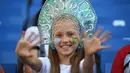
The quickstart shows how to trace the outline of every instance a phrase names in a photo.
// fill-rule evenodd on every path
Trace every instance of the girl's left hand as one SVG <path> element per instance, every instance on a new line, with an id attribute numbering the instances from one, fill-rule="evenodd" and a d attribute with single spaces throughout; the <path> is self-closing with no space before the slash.
<path id="1" fill-rule="evenodd" d="M 83 43 L 85 52 L 85 56 L 91 56 L 98 51 L 102 49 L 110 48 L 112 46 L 108 45 L 104 46 L 100 45 L 102 44 L 111 38 L 110 33 L 111 32 L 107 31 L 103 34 L 100 36 L 101 30 L 102 32 L 103 27 L 99 27 L 97 31 L 90 40 L 86 38 L 88 34 L 86 33 L 88 32 L 84 32 L 83 35 Z"/>

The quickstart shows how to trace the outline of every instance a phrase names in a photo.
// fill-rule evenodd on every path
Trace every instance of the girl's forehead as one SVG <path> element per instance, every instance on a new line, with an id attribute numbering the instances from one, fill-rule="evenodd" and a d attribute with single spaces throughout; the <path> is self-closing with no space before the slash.
<path id="1" fill-rule="evenodd" d="M 72 30 L 77 31 L 75 30 L 79 31 L 78 30 L 77 24 L 76 24 L 71 20 L 65 20 L 63 21 L 57 21 L 52 28 L 53 31 L 60 30 Z"/>
<path id="2" fill-rule="evenodd" d="M 66 28 L 67 26 L 67 28 L 71 27 L 72 28 L 77 26 L 79 24 L 77 24 L 73 21 L 69 19 L 65 20 L 60 20 L 55 22 L 55 24 L 54 24 L 52 29 L 59 28 Z"/>

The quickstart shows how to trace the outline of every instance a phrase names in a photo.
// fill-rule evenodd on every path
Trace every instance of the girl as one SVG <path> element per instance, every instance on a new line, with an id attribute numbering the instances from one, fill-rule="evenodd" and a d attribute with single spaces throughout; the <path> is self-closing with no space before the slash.
<path id="1" fill-rule="evenodd" d="M 33 69 L 40 73 L 93 73 L 94 58 L 93 54 L 102 49 L 109 48 L 111 47 L 109 45 L 103 46 L 100 45 L 110 38 L 110 32 L 108 31 L 103 34 L 104 35 L 99 36 L 102 30 L 102 28 L 100 27 L 91 39 L 86 38 L 88 34 L 86 33 L 88 32 L 83 32 L 79 22 L 74 16 L 67 14 L 63 14 L 56 18 L 52 26 L 51 32 L 51 36 L 52 44 L 50 45 L 49 52 L 49 57 L 44 57 L 36 58 L 31 54 L 31 50 L 33 50 L 33 48 L 31 48 L 41 42 L 40 41 L 40 40 L 32 44 L 30 43 L 33 41 L 38 37 L 33 38 L 35 39 L 30 40 L 30 38 L 32 35 L 32 34 L 26 39 L 24 40 L 22 37 L 21 39 L 18 43 L 16 47 L 16 53 L 22 62 L 28 65 Z"/>

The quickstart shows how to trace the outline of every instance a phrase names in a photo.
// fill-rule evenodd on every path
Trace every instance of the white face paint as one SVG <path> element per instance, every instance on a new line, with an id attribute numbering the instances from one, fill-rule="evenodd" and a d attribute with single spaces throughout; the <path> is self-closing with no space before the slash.
<path id="1" fill-rule="evenodd" d="M 58 37 L 57 36 L 54 40 L 54 44 L 57 45 L 60 43 L 61 39 Z"/>

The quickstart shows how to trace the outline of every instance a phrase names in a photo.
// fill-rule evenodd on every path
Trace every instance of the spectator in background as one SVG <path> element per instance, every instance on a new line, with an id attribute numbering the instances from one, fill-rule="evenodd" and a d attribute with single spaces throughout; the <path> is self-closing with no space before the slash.
<path id="1" fill-rule="evenodd" d="M 127 45 L 125 46 L 118 51 L 115 57 L 112 67 L 111 73 L 130 73 L 130 72 L 128 72 L 130 68 L 129 64 L 130 60 L 130 55 L 129 57 L 130 53 L 130 45 Z"/>
<path id="2" fill-rule="evenodd" d="M 5 72 L 3 68 L 1 64 L 0 66 L 0 73 L 5 73 Z"/>

